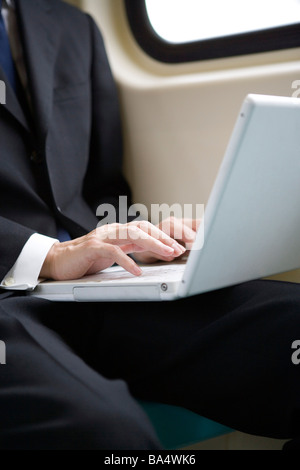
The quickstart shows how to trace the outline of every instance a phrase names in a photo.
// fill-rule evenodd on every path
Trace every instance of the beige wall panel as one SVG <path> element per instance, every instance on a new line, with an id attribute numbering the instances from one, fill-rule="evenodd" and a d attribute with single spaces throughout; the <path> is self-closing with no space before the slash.
<path id="1" fill-rule="evenodd" d="M 183 65 L 171 65 L 161 64 L 147 57 L 138 47 L 126 28 L 126 20 L 122 0 L 84 0 L 83 4 L 85 9 L 94 15 L 104 35 L 112 67 L 120 90 L 126 151 L 125 157 L 126 173 L 133 187 L 136 202 L 150 204 L 154 202 L 206 203 L 207 199 L 223 155 L 242 101 L 248 92 L 292 96 L 292 81 L 300 78 L 299 49 L 276 54 L 261 54 L 253 56 Z"/>
<path id="2" fill-rule="evenodd" d="M 83 1 L 81 0 L 65 0 L 66 2 L 71 4 L 79 8 L 81 8 L 83 5 Z"/>
<path id="3" fill-rule="evenodd" d="M 300 53 L 299 49 L 216 60 L 175 65 L 162 64 L 148 57 L 136 44 L 127 26 L 127 21 L 122 0 L 82 0 L 82 5 L 85 10 L 91 13 L 99 25 L 105 40 L 113 72 L 119 88 L 122 110 L 125 145 L 125 172 L 132 187 L 135 202 L 146 204 L 151 214 L 151 204 L 195 203 L 206 203 L 242 102 L 247 93 L 258 93 L 291 96 L 294 91 L 292 87 L 293 82 L 300 79 Z M 296 274 L 300 279 L 300 271 Z"/>

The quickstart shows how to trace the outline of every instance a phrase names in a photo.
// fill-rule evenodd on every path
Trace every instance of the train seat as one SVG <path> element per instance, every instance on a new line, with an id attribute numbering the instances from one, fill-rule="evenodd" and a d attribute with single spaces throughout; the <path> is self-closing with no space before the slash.
<path id="1" fill-rule="evenodd" d="M 177 449 L 185 447 L 232 432 L 233 430 L 225 426 L 196 414 L 183 408 L 159 403 L 145 402 L 141 402 L 142 407 L 150 419 L 162 444 L 165 449 Z"/>

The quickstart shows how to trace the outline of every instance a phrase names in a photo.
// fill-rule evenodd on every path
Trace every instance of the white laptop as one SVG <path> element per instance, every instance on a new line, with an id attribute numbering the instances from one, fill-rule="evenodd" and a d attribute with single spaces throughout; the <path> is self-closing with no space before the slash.
<path id="1" fill-rule="evenodd" d="M 113 267 L 97 274 L 77 280 L 62 282 L 45 281 L 38 285 L 31 295 L 56 301 L 98 302 L 105 301 L 154 301 L 173 300 L 202 293 L 296 269 L 300 266 L 300 99 L 252 94 L 246 97 L 239 112 L 233 132 L 205 210 L 204 222 L 200 227 L 193 247 L 186 262 L 161 263 L 143 267 L 143 276 L 135 277 L 120 267 Z"/>

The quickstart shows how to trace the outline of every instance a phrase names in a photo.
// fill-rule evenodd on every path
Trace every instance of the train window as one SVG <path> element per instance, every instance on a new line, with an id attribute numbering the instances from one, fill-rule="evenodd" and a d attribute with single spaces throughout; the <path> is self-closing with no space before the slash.
<path id="1" fill-rule="evenodd" d="M 142 48 L 150 55 L 160 61 L 171 63 L 210 59 L 292 48 L 300 46 L 300 0 L 153 0 L 125 0 L 126 11 L 134 36 Z"/>
<path id="2" fill-rule="evenodd" d="M 300 0 L 250 0 L 246 1 L 234 0 L 145 0 L 147 12 L 151 25 L 161 38 L 172 43 L 182 43 L 249 32 L 300 22 Z"/>

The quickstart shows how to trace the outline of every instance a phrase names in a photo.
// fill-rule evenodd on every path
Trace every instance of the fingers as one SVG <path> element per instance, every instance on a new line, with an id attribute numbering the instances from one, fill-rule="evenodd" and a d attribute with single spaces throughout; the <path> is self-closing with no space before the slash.
<path id="1" fill-rule="evenodd" d="M 201 223 L 201 219 L 179 219 L 171 217 L 161 223 L 160 226 L 161 230 L 167 233 L 172 237 L 177 240 L 178 240 L 184 244 L 189 251 L 191 249 L 195 240 L 197 231 Z"/>
<path id="2" fill-rule="evenodd" d="M 97 229 L 97 237 L 104 242 L 114 245 L 120 246 L 125 245 L 132 244 L 136 245 L 138 251 L 149 251 L 161 257 L 181 256 L 185 250 L 180 244 L 158 228 L 148 222 L 141 221 L 127 224 L 113 224 L 101 227 Z"/>
<path id="3" fill-rule="evenodd" d="M 141 275 L 142 271 L 134 261 L 124 253 L 120 247 L 101 242 L 92 231 L 91 233 L 83 237 L 63 243 L 55 243 L 49 251 L 41 270 L 40 275 L 42 278 L 58 280 L 66 280 L 77 279 L 89 274 L 93 274 L 109 267 L 116 263 L 135 276 Z M 128 245 L 129 252 L 131 247 Z"/>
<path id="4" fill-rule="evenodd" d="M 187 226 L 190 227 L 193 231 L 197 232 L 199 228 L 201 223 L 203 222 L 203 219 L 185 219 L 187 218 L 183 219 L 183 223 Z"/>
<path id="5" fill-rule="evenodd" d="M 183 246 L 174 239 L 177 235 L 178 240 L 186 244 L 193 243 L 195 236 L 195 230 L 198 222 L 188 220 L 182 221 L 170 217 L 167 227 L 165 223 L 163 230 L 147 222 L 142 221 L 125 224 L 113 224 L 100 227 L 83 237 L 63 243 L 54 244 L 48 254 L 41 271 L 40 276 L 60 280 L 74 279 L 106 269 L 116 263 L 135 276 L 141 275 L 141 269 L 128 254 L 135 253 L 140 254 L 139 259 L 145 262 L 151 262 L 157 260 L 171 261 L 182 256 L 186 250 Z"/>
<path id="6" fill-rule="evenodd" d="M 120 247 L 106 244 L 105 243 L 99 255 L 103 258 L 108 258 L 110 261 L 109 265 L 113 265 L 115 263 L 122 267 L 131 274 L 135 276 L 141 276 L 142 272 L 141 268 L 135 263 L 133 259 L 128 256 L 123 251 Z"/>

